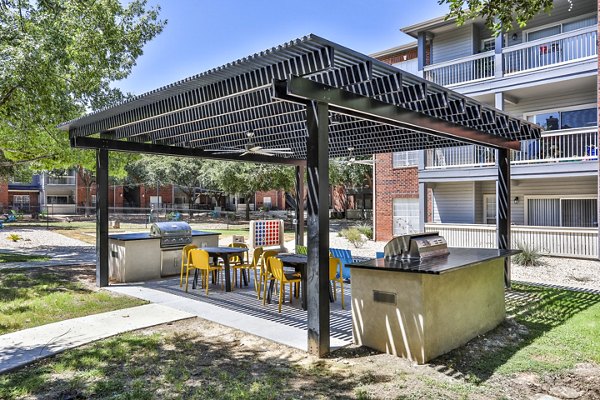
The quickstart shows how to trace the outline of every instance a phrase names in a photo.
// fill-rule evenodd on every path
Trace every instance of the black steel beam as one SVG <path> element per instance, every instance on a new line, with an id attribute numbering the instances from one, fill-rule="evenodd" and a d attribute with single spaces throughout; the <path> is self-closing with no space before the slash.
<path id="1" fill-rule="evenodd" d="M 328 107 L 326 103 L 310 102 L 307 108 L 307 128 L 308 132 L 307 147 L 308 203 L 308 236 L 307 289 L 308 350 L 311 354 L 321 357 L 330 352 L 330 323 L 329 316 L 330 312 L 329 293 L 329 212 L 328 151 Z"/>
<path id="2" fill-rule="evenodd" d="M 499 249 L 507 250 L 511 248 L 511 196 L 510 173 L 510 151 L 505 149 L 497 149 L 496 160 L 498 175 L 496 187 L 496 193 L 497 215 L 496 219 L 497 225 L 497 245 Z M 505 269 L 504 273 L 505 283 L 505 287 L 511 288 L 511 272 L 510 257 L 505 257 Z"/>
<path id="3" fill-rule="evenodd" d="M 306 104 L 311 101 L 327 102 L 331 111 L 337 112 L 406 129 L 410 129 L 431 135 L 490 147 L 520 150 L 521 146 L 520 141 L 513 141 L 427 115 L 399 106 L 319 83 L 303 78 L 295 76 L 287 80 L 274 80 L 274 94 L 278 99 Z"/>
<path id="4" fill-rule="evenodd" d="M 108 179 L 109 175 L 108 154 L 108 150 L 99 148 L 96 152 L 96 244 L 96 284 L 99 288 L 108 286 L 109 270 L 108 259 L 109 261 L 109 252 L 108 233 L 109 229 L 108 222 Z"/>
<path id="5" fill-rule="evenodd" d="M 295 212 L 296 216 L 295 239 L 295 244 L 302 246 L 304 245 L 304 193 L 305 189 L 304 180 L 304 167 L 300 166 L 295 166 L 295 197 L 296 205 Z"/>
<path id="6" fill-rule="evenodd" d="M 110 139 L 83 137 L 71 137 L 71 147 L 77 148 L 98 149 L 102 149 L 116 151 L 152 154 L 168 155 L 184 157 L 194 157 L 210 159 L 235 161 L 240 162 L 268 163 L 290 165 L 305 165 L 306 161 L 297 159 L 277 157 L 278 156 L 250 155 L 242 156 L 235 154 L 230 155 L 226 154 L 222 155 L 216 154 L 200 149 L 169 146 L 146 143 L 130 142 Z"/>

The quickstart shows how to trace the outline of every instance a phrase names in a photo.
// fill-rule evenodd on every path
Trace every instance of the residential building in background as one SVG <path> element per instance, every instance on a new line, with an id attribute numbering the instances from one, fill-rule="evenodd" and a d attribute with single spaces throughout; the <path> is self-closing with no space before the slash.
<path id="1" fill-rule="evenodd" d="M 416 39 L 416 43 L 377 53 L 375 57 L 413 73 L 416 64 L 417 75 L 511 114 L 538 124 L 544 128 L 541 139 L 523 142 L 521 151 L 512 151 L 511 171 L 513 238 L 514 245 L 524 241 L 540 250 L 553 254 L 598 257 L 598 198 L 597 1 L 586 0 L 574 2 L 559 0 L 550 15 L 540 14 L 527 24 L 526 28 L 514 30 L 494 39 L 482 20 L 469 22 L 460 27 L 442 17 L 418 23 L 400 30 Z M 424 230 L 438 230 L 455 246 L 495 247 L 496 191 L 495 153 L 477 145 L 463 145 L 452 148 L 378 155 L 375 176 L 376 236 L 379 241 L 396 235 Z"/>

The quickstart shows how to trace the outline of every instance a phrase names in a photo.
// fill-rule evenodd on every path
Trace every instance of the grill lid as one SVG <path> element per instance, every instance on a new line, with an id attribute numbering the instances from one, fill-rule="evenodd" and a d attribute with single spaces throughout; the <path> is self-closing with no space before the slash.
<path id="1" fill-rule="evenodd" d="M 410 260 L 420 260 L 431 257 L 445 255 L 449 253 L 446 240 L 436 232 L 427 232 L 423 233 L 413 234 L 396 237 L 389 241 L 384 248 L 384 254 L 386 258 L 392 257 Z"/>
<path id="2" fill-rule="evenodd" d="M 186 236 L 192 236 L 192 230 L 189 224 L 185 222 L 177 221 L 171 222 L 157 222 L 152 224 L 150 230 L 150 236 L 161 237 Z"/>

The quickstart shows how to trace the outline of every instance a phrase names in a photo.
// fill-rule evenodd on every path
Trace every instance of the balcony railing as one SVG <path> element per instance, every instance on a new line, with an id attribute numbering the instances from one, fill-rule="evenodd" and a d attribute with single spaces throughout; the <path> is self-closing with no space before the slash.
<path id="1" fill-rule="evenodd" d="M 74 176 L 65 176 L 63 177 L 48 177 L 47 180 L 47 184 L 52 185 L 74 185 L 76 182 L 76 177 Z"/>
<path id="2" fill-rule="evenodd" d="M 597 53 L 596 41 L 597 33 L 597 27 L 593 26 L 533 41 L 503 49 L 504 73 L 510 74 L 533 70 L 553 65 L 594 57 Z"/>
<path id="3" fill-rule="evenodd" d="M 597 35 L 597 26 L 592 26 L 513 46 L 503 48 L 502 52 L 503 66 L 503 74 L 508 75 L 521 73 L 555 65 L 559 65 L 581 60 L 593 58 L 597 55 L 596 39 Z M 424 74 L 425 78 L 438 84 L 445 86 L 470 83 L 495 77 L 495 55 L 494 51 L 487 52 L 431 65 L 424 67 Z"/>
<path id="4" fill-rule="evenodd" d="M 549 163 L 572 161 L 586 161 L 598 159 L 598 135 L 595 129 L 573 129 L 569 130 L 553 131 L 544 133 L 540 139 L 523 141 L 521 151 L 511 151 L 512 164 L 526 164 Z M 477 167 L 495 165 L 495 152 L 491 149 L 481 146 L 471 145 L 447 148 L 426 150 L 426 156 L 425 169 L 435 169 L 453 167 Z"/>
<path id="5" fill-rule="evenodd" d="M 444 86 L 448 86 L 460 83 L 471 82 L 490 78 L 494 77 L 494 51 L 487 52 L 475 55 L 448 62 L 431 65 L 424 68 L 424 74 L 425 78 L 436 83 Z"/>

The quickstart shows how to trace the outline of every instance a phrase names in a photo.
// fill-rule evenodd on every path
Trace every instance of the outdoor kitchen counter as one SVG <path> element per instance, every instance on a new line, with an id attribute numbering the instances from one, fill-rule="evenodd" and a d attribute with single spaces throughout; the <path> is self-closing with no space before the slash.
<path id="1" fill-rule="evenodd" d="M 448 255 L 433 257 L 423 261 L 417 260 L 403 260 L 396 258 L 385 258 L 373 259 L 356 263 L 347 264 L 348 268 L 359 269 L 365 269 L 404 272 L 432 274 L 440 274 L 449 272 L 457 269 L 469 267 L 474 264 L 515 255 L 520 251 L 510 250 L 487 249 L 465 248 L 450 248 Z"/>
<path id="2" fill-rule="evenodd" d="M 464 344 L 473 338 L 492 329 L 505 319 L 504 285 L 504 259 L 519 252 L 488 249 L 449 248 L 449 255 L 435 257 L 422 261 L 402 261 L 391 258 L 371 260 L 347 265 L 351 271 L 353 334 L 355 343 L 409 359 L 421 364 Z"/>
<path id="3" fill-rule="evenodd" d="M 109 235 L 109 278 L 111 282 L 126 283 L 153 280 L 168 276 L 179 275 L 181 267 L 182 246 L 160 248 L 160 237 L 150 235 L 147 231 L 138 233 L 122 233 Z M 220 232 L 206 232 L 192 230 L 192 243 L 199 247 L 206 246 L 218 246 Z"/>

